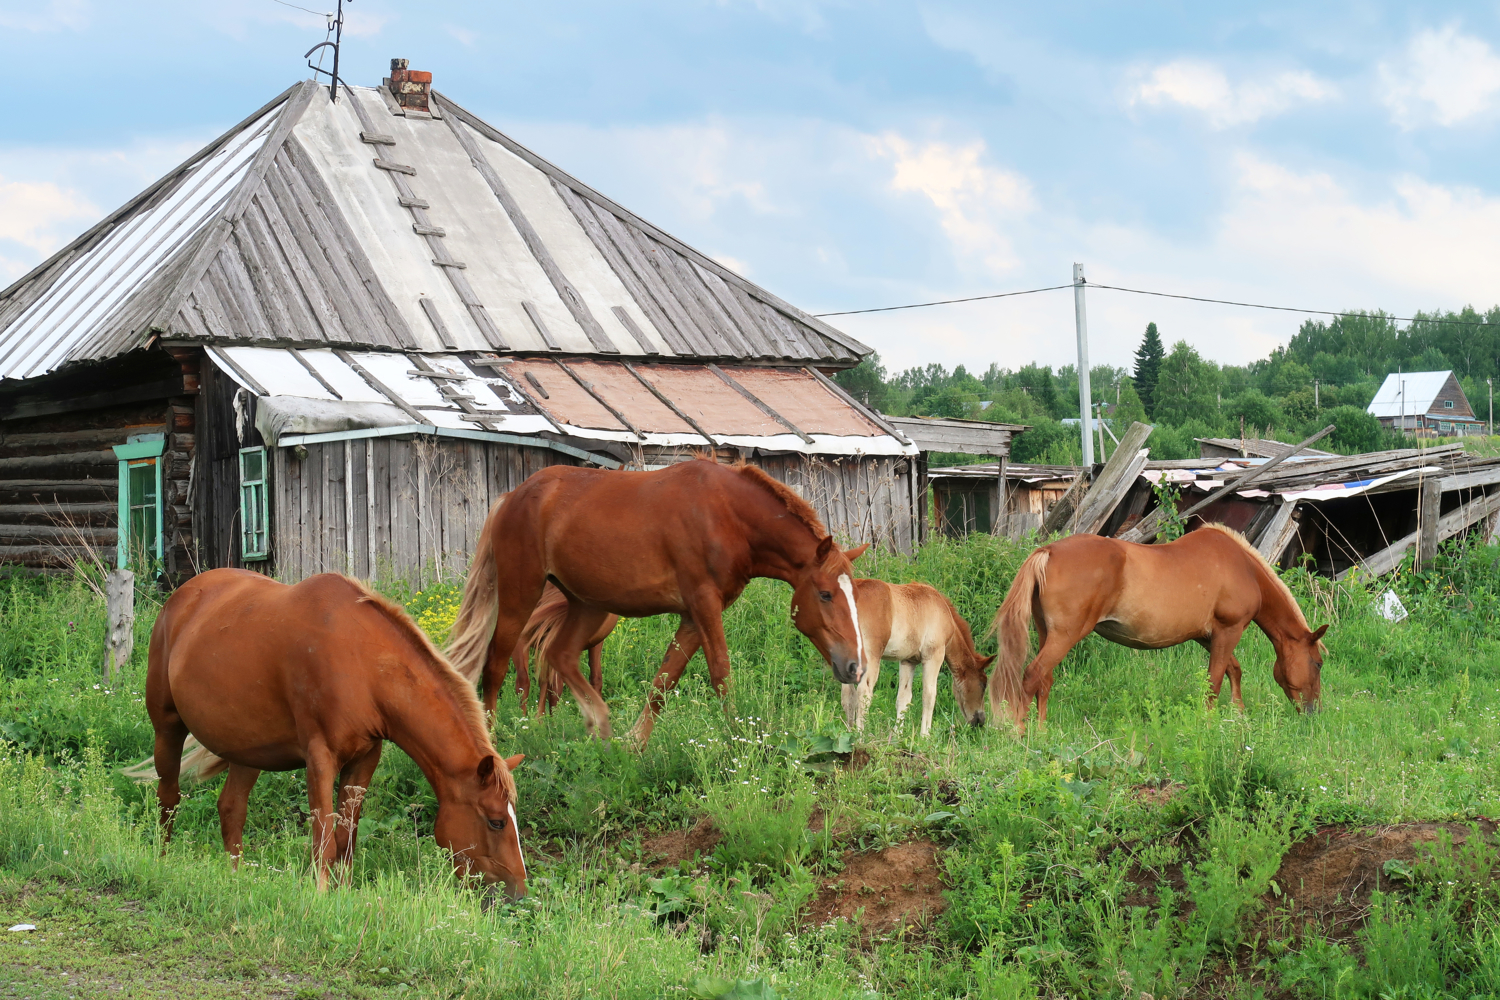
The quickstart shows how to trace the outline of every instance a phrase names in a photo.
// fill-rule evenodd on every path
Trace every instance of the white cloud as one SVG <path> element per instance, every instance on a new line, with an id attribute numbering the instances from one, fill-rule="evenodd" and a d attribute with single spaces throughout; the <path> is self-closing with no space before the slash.
<path id="1" fill-rule="evenodd" d="M 101 216 L 99 209 L 81 194 L 49 182 L 11 181 L 0 175 L 0 284 L 9 284 L 59 247 L 86 225 Z M 20 255 L 5 253 L 7 243 L 18 245 L 31 253 Z"/>
<path id="2" fill-rule="evenodd" d="M 1474 36 L 1462 34 L 1454 24 L 1438 30 L 1425 30 L 1414 36 L 1400 60 L 1380 65 L 1385 102 L 1397 123 L 1406 129 L 1429 122 L 1444 126 L 1453 126 L 1484 114 L 1494 108 L 1500 89 L 1500 59 L 1488 43 Z"/>
<path id="3" fill-rule="evenodd" d="M 1209 63 L 1190 59 L 1181 59 L 1158 66 L 1131 87 L 1128 102 L 1132 105 L 1158 106 L 1173 104 L 1203 113 L 1212 127 L 1220 129 L 1250 123 L 1282 113 L 1297 105 L 1331 100 L 1337 96 L 1337 89 L 1332 84 L 1304 71 L 1287 71 L 1260 80 L 1247 80 L 1233 85 L 1221 69 Z"/>
<path id="4" fill-rule="evenodd" d="M 1020 174 L 984 164 L 986 145 L 979 140 L 960 147 L 938 141 L 917 145 L 897 134 L 889 132 L 869 141 L 872 153 L 895 163 L 890 187 L 895 191 L 921 194 L 938 209 L 942 227 L 960 257 L 979 257 L 988 271 L 998 276 L 1014 269 L 1017 261 L 1012 241 L 1007 234 L 1010 224 L 1028 214 L 1035 205 L 1030 183 Z"/>
<path id="5" fill-rule="evenodd" d="M 472 47 L 477 40 L 478 36 L 475 31 L 451 24 L 446 26 L 447 33 L 466 47 Z"/>
<path id="6" fill-rule="evenodd" d="M 0 9 L 0 28 L 39 32 L 46 32 L 66 29 L 81 30 L 88 26 L 89 4 L 84 0 L 49 0 L 45 3 L 11 3 Z"/>

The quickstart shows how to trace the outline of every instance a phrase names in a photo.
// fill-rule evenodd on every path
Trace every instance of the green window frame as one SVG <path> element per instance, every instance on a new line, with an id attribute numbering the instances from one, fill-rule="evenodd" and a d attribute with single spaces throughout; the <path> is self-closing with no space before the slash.
<path id="1" fill-rule="evenodd" d="M 267 449 L 263 447 L 248 447 L 239 450 L 241 549 L 241 557 L 246 562 L 267 560 L 270 553 L 270 526 L 269 522 Z"/>
<path id="2" fill-rule="evenodd" d="M 128 568 L 133 554 L 143 562 L 152 557 L 160 564 L 164 553 L 164 538 L 161 461 L 165 443 L 163 436 L 158 434 L 112 447 L 118 462 L 118 506 L 117 563 L 120 568 Z"/>

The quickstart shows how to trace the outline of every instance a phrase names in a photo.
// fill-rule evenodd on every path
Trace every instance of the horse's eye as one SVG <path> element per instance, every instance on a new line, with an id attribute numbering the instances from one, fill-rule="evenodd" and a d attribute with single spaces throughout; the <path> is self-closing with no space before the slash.
<path id="1" fill-rule="evenodd" d="M 507 822 L 507 818 L 503 818 L 499 819 L 488 819 L 487 822 L 490 829 L 499 832 L 505 829 Z"/>
<path id="2" fill-rule="evenodd" d="M 820 591 L 819 596 L 822 601 L 825 602 L 831 603 L 832 599 L 832 594 L 828 591 Z"/>

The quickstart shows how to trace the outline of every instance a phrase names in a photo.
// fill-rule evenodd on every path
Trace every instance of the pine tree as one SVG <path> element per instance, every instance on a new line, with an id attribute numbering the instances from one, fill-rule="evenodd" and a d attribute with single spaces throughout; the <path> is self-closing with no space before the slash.
<path id="1" fill-rule="evenodd" d="M 1146 412 L 1154 415 L 1155 392 L 1165 351 L 1155 323 L 1151 322 L 1147 326 L 1142 342 L 1135 355 L 1134 385 Z"/>

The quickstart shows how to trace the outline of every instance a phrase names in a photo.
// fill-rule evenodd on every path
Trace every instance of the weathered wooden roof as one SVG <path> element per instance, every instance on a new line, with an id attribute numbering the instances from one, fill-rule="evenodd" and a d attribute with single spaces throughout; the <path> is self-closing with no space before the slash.
<path id="1" fill-rule="evenodd" d="M 708 360 L 847 367 L 871 349 L 765 291 L 622 208 L 438 94 L 431 118 L 398 113 L 377 88 L 344 88 L 338 103 L 311 81 L 292 87 L 0 294 L 0 378 L 25 379 L 73 362 L 111 357 L 161 339 L 229 345 L 332 347 L 435 353 L 465 351 Z"/>

